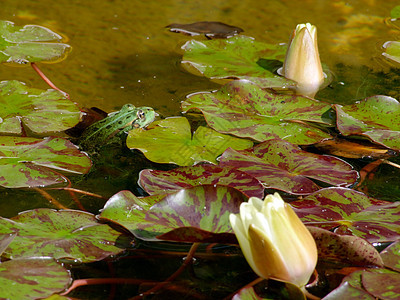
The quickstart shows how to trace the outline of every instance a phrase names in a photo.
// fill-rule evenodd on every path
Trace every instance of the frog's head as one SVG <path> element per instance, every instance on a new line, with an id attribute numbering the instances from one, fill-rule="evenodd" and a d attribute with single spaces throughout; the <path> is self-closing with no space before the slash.
<path id="1" fill-rule="evenodd" d="M 136 117 L 133 121 L 131 126 L 138 128 L 143 128 L 150 124 L 150 123 L 154 121 L 156 114 L 153 108 L 149 107 L 137 107 L 136 109 L 135 107 L 136 113 Z"/>

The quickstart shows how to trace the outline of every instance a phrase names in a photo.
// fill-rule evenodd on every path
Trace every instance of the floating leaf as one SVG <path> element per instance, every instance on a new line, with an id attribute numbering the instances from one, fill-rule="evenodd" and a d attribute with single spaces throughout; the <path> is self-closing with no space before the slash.
<path id="1" fill-rule="evenodd" d="M 385 50 L 386 51 L 382 53 L 382 55 L 389 59 L 394 61 L 398 63 L 400 63 L 400 42 L 398 41 L 387 41 L 383 46 L 383 47 Z"/>
<path id="2" fill-rule="evenodd" d="M 362 266 L 373 266 L 373 265 L 382 267 L 383 263 L 382 259 L 378 251 L 369 243 L 363 239 L 355 236 L 347 236 L 339 235 L 329 231 L 320 228 L 307 226 L 315 240 L 317 245 L 319 259 L 329 260 L 335 262 L 341 262 L 353 265 Z"/>
<path id="3" fill-rule="evenodd" d="M 73 126 L 79 122 L 80 112 L 77 106 L 71 101 L 66 98 L 64 94 L 58 91 L 50 89 L 46 91 L 27 87 L 24 83 L 14 80 L 10 81 L 4 81 L 0 82 L 0 103 L 1 107 L 0 116 L 0 134 L 5 134 L 22 135 L 22 125 L 26 127 L 35 134 L 46 134 L 63 131 Z"/>
<path id="4" fill-rule="evenodd" d="M 301 199 L 290 203 L 294 207 L 297 214 L 306 225 L 311 225 L 321 227 L 325 229 L 332 230 L 338 234 L 354 235 L 365 239 L 371 243 L 393 241 L 400 238 L 400 202 L 393 203 L 374 199 L 368 197 L 362 193 L 346 188 L 325 188 L 305 197 Z"/>
<path id="5" fill-rule="evenodd" d="M 200 126 L 192 136 L 190 126 L 188 120 L 182 116 L 176 118 L 170 118 L 154 122 L 148 126 L 146 130 L 138 129 L 130 131 L 126 142 L 128 147 L 138 149 L 150 160 L 159 163 L 174 163 L 183 166 L 190 166 L 199 162 L 207 162 L 216 163 L 216 157 L 229 147 L 236 149 L 244 149 L 252 146 L 252 141 L 241 139 L 218 133 L 211 129 Z"/>
<path id="6" fill-rule="evenodd" d="M 274 280 L 264 280 L 253 286 L 246 286 L 238 291 L 232 298 L 232 300 L 257 300 L 270 299 L 293 300 L 305 300 L 306 298 L 301 289 L 293 284 L 286 282 L 282 282 Z"/>
<path id="7" fill-rule="evenodd" d="M 381 299 L 389 300 L 390 299 L 399 299 L 400 291 L 400 273 L 394 272 L 375 272 L 363 271 L 362 276 L 362 284 L 366 291 L 371 294 L 375 297 Z"/>
<path id="8" fill-rule="evenodd" d="M 264 187 L 256 178 L 246 173 L 229 167 L 224 168 L 214 165 L 203 164 L 190 167 L 181 167 L 169 171 L 151 170 L 147 169 L 140 172 L 139 177 L 139 184 L 150 195 L 176 191 L 181 189 L 188 188 L 199 185 L 209 184 L 216 185 L 216 184 L 230 186 L 235 188 L 241 191 L 249 197 L 253 197 L 264 198 Z"/>
<path id="9" fill-rule="evenodd" d="M 47 62 L 57 62 L 63 60 L 72 48 L 68 44 L 60 43 L 63 37 L 42 26 L 33 25 L 15 26 L 12 22 L 0 20 L 0 62 L 11 62 L 21 64 L 26 64 L 30 62 L 46 61 Z"/>
<path id="10" fill-rule="evenodd" d="M 351 105 L 342 106 L 337 104 L 333 105 L 337 113 L 337 126 L 340 132 L 345 136 L 352 135 L 362 135 L 368 137 L 373 141 L 380 144 L 393 149 L 400 149 L 400 104 L 396 99 L 386 96 L 373 96 Z"/>
<path id="11" fill-rule="evenodd" d="M 273 45 L 255 41 L 253 38 L 244 36 L 235 36 L 228 39 L 201 41 L 192 40 L 187 42 L 182 48 L 185 52 L 182 61 L 183 66 L 190 72 L 199 72 L 206 77 L 216 80 L 227 79 L 246 79 L 256 83 L 265 88 L 277 87 L 284 88 L 295 85 L 295 82 L 277 75 L 266 69 L 259 62 L 265 60 L 283 60 L 286 52 L 286 46 L 282 45 Z"/>
<path id="12" fill-rule="evenodd" d="M 377 300 L 365 291 L 361 289 L 354 287 L 347 282 L 345 282 L 322 299 L 327 300 L 335 300 L 339 299 L 354 300 Z"/>
<path id="13" fill-rule="evenodd" d="M 220 22 L 202 21 L 204 22 L 197 22 L 189 24 L 178 24 L 176 23 L 165 26 L 173 32 L 177 32 L 192 36 L 203 34 L 208 38 L 225 38 L 233 36 L 243 31 L 243 29 Z"/>
<path id="14" fill-rule="evenodd" d="M 280 190 L 294 194 L 309 194 L 321 188 L 310 179 L 314 179 L 334 185 L 347 186 L 355 182 L 358 176 L 356 171 L 347 163 L 339 159 L 332 156 L 320 155 L 309 153 L 290 143 L 279 139 L 273 139 L 257 145 L 251 149 L 239 152 L 232 149 L 227 149 L 222 155 L 220 159 L 220 165 L 232 167 L 245 172 L 255 177 L 262 182 L 266 187 Z"/>
<path id="15" fill-rule="evenodd" d="M 0 136 L 0 185 L 8 188 L 45 186 L 65 182 L 66 178 L 54 170 L 71 172 L 81 174 L 87 173 L 90 170 L 91 162 L 88 156 L 84 153 L 79 151 L 77 147 L 67 140 L 60 138 L 51 137 L 40 139 L 21 137 Z"/>
<path id="16" fill-rule="evenodd" d="M 396 6 L 391 10 L 390 15 L 390 17 L 393 18 L 400 18 L 400 6 Z"/>
<path id="17" fill-rule="evenodd" d="M 144 240 L 157 241 L 158 236 L 174 231 L 171 235 L 167 236 L 163 239 L 184 242 L 236 242 L 229 220 L 230 213 L 238 213 L 240 204 L 248 199 L 236 189 L 224 186 L 203 185 L 181 190 L 175 193 L 151 196 L 143 198 L 138 198 L 128 191 L 121 191 L 110 198 L 105 205 L 100 215 L 102 219 L 110 220 L 125 227 L 137 237 Z"/>
<path id="18" fill-rule="evenodd" d="M 380 253 L 385 266 L 392 269 L 397 271 L 400 272 L 400 241 L 398 240 L 386 248 Z"/>
<path id="19" fill-rule="evenodd" d="M 41 299 L 50 296 L 54 293 L 59 293 L 66 289 L 71 282 L 70 273 L 52 258 L 40 258 L 24 258 L 7 261 L 0 264 L 0 295 L 1 299 Z"/>
<path id="20" fill-rule="evenodd" d="M 121 238 L 121 233 L 113 229 L 109 225 L 98 223 L 94 215 L 80 211 L 68 210 L 59 211 L 41 208 L 24 212 L 10 219 L 0 218 L 0 234 L 5 230 L 12 230 L 18 233 L 14 240 L 5 251 L 3 255 L 10 259 L 25 257 L 43 257 L 48 256 L 57 259 L 67 259 L 76 260 L 82 262 L 91 262 L 100 260 L 112 255 L 118 254 L 125 249 L 115 246 L 117 239 Z"/>
<path id="21" fill-rule="evenodd" d="M 217 92 L 196 93 L 188 96 L 186 100 L 182 102 L 182 110 L 185 112 L 191 109 L 201 110 L 209 126 L 220 132 L 232 134 L 240 137 L 251 138 L 259 141 L 263 141 L 275 138 L 280 138 L 296 144 L 311 144 L 331 137 L 327 133 L 306 123 L 307 122 L 316 122 L 329 125 L 329 121 L 321 116 L 329 110 L 330 106 L 315 100 L 301 96 L 291 95 L 273 94 L 246 80 L 236 80 L 225 85 Z"/>

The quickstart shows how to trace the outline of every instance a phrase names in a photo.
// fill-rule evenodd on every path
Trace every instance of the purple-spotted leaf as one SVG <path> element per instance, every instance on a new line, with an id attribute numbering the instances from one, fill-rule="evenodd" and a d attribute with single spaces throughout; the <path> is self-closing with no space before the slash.
<path id="1" fill-rule="evenodd" d="M 386 271 L 388 272 L 377 272 L 363 271 L 362 276 L 362 285 L 368 293 L 372 294 L 375 297 L 379 299 L 389 300 L 394 299 L 392 300 L 399 299 L 400 295 L 400 273 L 396 272 Z"/>
<path id="2" fill-rule="evenodd" d="M 400 103 L 394 98 L 387 96 L 374 96 L 365 99 L 354 104 L 344 106 L 336 104 L 334 106 L 337 116 L 337 126 L 340 132 L 344 135 L 363 135 L 375 142 L 390 148 L 398 150 L 400 149 Z"/>
<path id="3" fill-rule="evenodd" d="M 59 293 L 65 290 L 70 284 L 72 280 L 69 272 L 52 258 L 37 257 L 33 258 L 24 258 L 7 261 L 0 264 L 0 299 L 42 299 L 50 296 L 55 293 Z"/>
<path id="4" fill-rule="evenodd" d="M 400 240 L 397 240 L 397 241 L 393 243 L 389 246 L 386 248 L 380 253 L 385 266 L 386 267 L 390 268 L 399 272 L 400 272 Z"/>
<path id="5" fill-rule="evenodd" d="M 258 141 L 263 141 L 275 138 L 280 138 L 296 144 L 313 144 L 331 136 L 318 128 L 312 126 L 306 122 L 320 123 L 326 125 L 331 125 L 329 120 L 325 119 L 321 116 L 330 109 L 330 105 L 302 96 L 278 94 L 272 93 L 247 80 L 236 80 L 226 84 L 219 91 L 197 93 L 187 96 L 186 100 L 182 102 L 182 110 L 185 112 L 192 109 L 197 109 L 202 112 L 209 126 L 220 132 L 246 138 L 251 138 Z"/>
<path id="6" fill-rule="evenodd" d="M 193 242 L 221 242 L 220 238 L 225 239 L 232 230 L 229 220 L 230 213 L 238 213 L 240 204 L 248 198 L 237 190 L 226 186 L 203 185 L 187 189 L 183 189 L 174 193 L 150 196 L 143 198 L 138 198 L 128 191 L 121 191 L 110 198 L 105 205 L 100 215 L 101 219 L 109 220 L 125 227 L 137 237 L 144 240 L 157 241 L 159 236 L 174 231 L 167 240 Z"/>
<path id="7" fill-rule="evenodd" d="M 168 171 L 153 170 L 147 169 L 140 172 L 139 177 L 139 184 L 150 195 L 176 191 L 185 188 L 189 188 L 193 186 L 208 184 L 217 185 L 215 184 L 230 186 L 235 188 L 241 191 L 249 197 L 254 197 L 263 198 L 264 194 L 264 188 L 260 181 L 254 177 L 246 173 L 239 170 L 227 167 L 224 168 L 219 166 L 206 164 L 203 164 L 190 167 L 181 167 Z"/>
<path id="8" fill-rule="evenodd" d="M 358 174 L 349 164 L 342 160 L 332 156 L 314 154 L 302 150 L 297 146 L 285 141 L 278 139 L 273 139 L 257 145 L 250 150 L 238 151 L 231 149 L 227 149 L 220 158 L 220 165 L 224 167 L 229 166 L 245 172 L 259 179 L 266 187 L 281 190 L 293 194 L 304 195 L 316 191 L 321 188 L 310 179 L 315 179 L 332 185 L 347 186 L 354 183 L 358 177 Z"/>
<path id="9" fill-rule="evenodd" d="M 87 173 L 90 170 L 91 162 L 88 156 L 84 153 L 78 150 L 78 148 L 66 139 L 51 137 L 41 139 L 21 137 L 0 136 L 0 186 L 11 188 L 46 186 L 65 182 L 66 178 L 56 171 L 63 171 L 81 174 Z"/>
<path id="10" fill-rule="evenodd" d="M 24 83 L 14 80 L 10 81 L 4 81 L 0 82 L 0 103 L 1 107 L 0 114 L 0 133 L 11 135 L 22 135 L 22 125 L 35 134 L 46 135 L 56 132 L 63 131 L 75 125 L 79 122 L 80 112 L 77 106 L 71 101 L 67 99 L 63 93 L 52 89 L 44 90 L 27 87 Z"/>
<path id="11" fill-rule="evenodd" d="M 323 300 L 335 300 L 339 299 L 354 300 L 376 300 L 376 299 L 365 291 L 360 288 L 355 287 L 351 285 L 347 282 L 343 282 L 340 286 L 328 294 L 328 295 L 323 298 Z"/>
<path id="12" fill-rule="evenodd" d="M 199 73 L 213 80 L 220 81 L 224 79 L 246 79 L 256 83 L 265 88 L 287 88 L 295 85 L 295 82 L 277 75 L 263 67 L 261 62 L 269 60 L 283 60 L 286 52 L 286 46 L 282 45 L 273 45 L 255 41 L 253 38 L 244 36 L 235 36 L 228 39 L 222 40 L 199 41 L 193 40 L 187 42 L 182 48 L 185 52 L 182 59 L 183 67 L 190 72 L 197 74 Z"/>
<path id="13" fill-rule="evenodd" d="M 15 26 L 13 22 L 0 20 L 0 62 L 24 64 L 31 62 L 45 61 L 46 62 L 57 62 L 63 60 L 70 51 L 72 47 L 63 43 L 59 43 L 64 39 L 60 35 L 53 32 L 49 29 L 44 27 L 35 25 Z"/>
<path id="14" fill-rule="evenodd" d="M 3 254 L 4 256 L 11 259 L 25 257 L 52 257 L 56 259 L 62 259 L 73 260 L 81 262 L 91 262 L 101 260 L 111 255 L 115 255 L 125 250 L 115 245 L 117 240 L 124 236 L 121 233 L 113 229 L 109 225 L 99 223 L 96 219 L 94 215 L 80 211 L 68 210 L 58 211 L 51 209 L 46 209 L 42 208 L 24 212 L 10 219 L 4 218 L 0 218 L 0 235 L 2 230 L 12 230 L 18 234 Z"/>
<path id="15" fill-rule="evenodd" d="M 252 146 L 254 144 L 249 140 L 241 139 L 227 135 L 221 134 L 209 128 L 200 126 L 192 136 L 190 125 L 187 119 L 183 117 L 175 117 L 154 122 L 147 127 L 146 130 L 138 129 L 130 131 L 126 142 L 128 147 L 138 149 L 150 160 L 159 163 L 172 163 L 183 166 L 190 166 L 199 162 L 207 162 L 216 163 L 216 157 L 218 156 L 229 147 L 236 149 L 244 149 Z"/>
<path id="16" fill-rule="evenodd" d="M 341 262 L 353 265 L 362 266 L 383 266 L 383 261 L 378 251 L 369 243 L 363 239 L 355 236 L 347 236 L 339 235 L 324 229 L 315 227 L 310 227 L 309 225 L 308 229 L 313 236 L 316 242 L 318 250 L 318 255 L 319 259 L 329 260 L 336 262 L 340 261 Z"/>
<path id="17" fill-rule="evenodd" d="M 293 284 L 286 282 L 282 282 L 274 280 L 264 280 L 253 286 L 246 286 L 238 291 L 232 298 L 232 300 L 253 300 L 272 299 L 293 300 L 305 300 L 306 298 L 304 294 L 299 287 Z"/>
<path id="18" fill-rule="evenodd" d="M 7 230 L 3 230 L 5 231 L 0 235 L 0 257 L 4 251 L 14 239 L 16 235 L 16 233 L 12 233 L 6 234 Z"/>
<path id="19" fill-rule="evenodd" d="M 334 230 L 335 233 L 345 235 L 354 235 L 366 239 L 369 243 L 393 241 L 400 238 L 400 201 L 395 203 L 373 199 L 357 191 L 345 188 L 325 188 L 305 197 L 301 200 L 290 202 L 297 214 L 302 220 L 307 225 L 317 226 L 329 230 Z"/>

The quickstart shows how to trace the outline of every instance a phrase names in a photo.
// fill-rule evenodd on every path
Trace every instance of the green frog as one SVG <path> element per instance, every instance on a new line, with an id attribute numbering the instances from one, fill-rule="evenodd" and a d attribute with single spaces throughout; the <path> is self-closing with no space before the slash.
<path id="1" fill-rule="evenodd" d="M 150 124 L 154 119 L 156 115 L 155 111 L 150 107 L 136 107 L 131 104 L 125 104 L 120 111 L 111 113 L 105 118 L 87 127 L 78 140 L 77 143 L 82 150 L 89 152 L 96 152 L 96 149 L 100 148 L 105 145 L 120 141 L 124 138 L 124 134 L 135 128 L 143 128 Z"/>

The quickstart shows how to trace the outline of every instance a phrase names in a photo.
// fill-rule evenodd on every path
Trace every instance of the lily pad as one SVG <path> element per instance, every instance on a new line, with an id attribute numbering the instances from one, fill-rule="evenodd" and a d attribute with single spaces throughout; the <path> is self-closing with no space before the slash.
<path id="1" fill-rule="evenodd" d="M 244 149 L 252 146 L 253 143 L 249 140 L 241 139 L 227 135 L 221 134 L 209 128 L 200 126 L 192 136 L 190 125 L 187 119 L 183 117 L 170 118 L 154 122 L 148 126 L 146 130 L 138 129 L 129 132 L 126 143 L 129 148 L 134 148 L 142 151 L 149 160 L 159 163 L 172 163 L 183 166 L 190 166 L 199 162 L 207 162 L 216 163 L 216 157 L 218 156 L 229 147 L 236 149 Z"/>
<path id="2" fill-rule="evenodd" d="M 243 29 L 220 22 L 201 21 L 203 22 L 197 22 L 189 24 L 178 24 L 176 23 L 165 26 L 172 32 L 176 32 L 181 33 L 192 36 L 203 34 L 208 38 L 225 38 L 233 36 L 243 31 Z"/>
<path id="3" fill-rule="evenodd" d="M 337 126 L 340 132 L 345 136 L 352 135 L 363 135 L 375 142 L 390 148 L 398 150 L 400 149 L 400 104 L 396 99 L 386 96 L 373 96 L 351 105 L 342 106 L 337 104 L 333 105 L 337 113 Z"/>
<path id="4" fill-rule="evenodd" d="M 327 300 L 335 300 L 339 299 L 354 300 L 376 300 L 376 298 L 372 296 L 365 291 L 359 288 L 354 287 L 347 282 L 345 282 L 322 299 Z"/>
<path id="5" fill-rule="evenodd" d="M 5 230 L 12 230 L 18 233 L 3 255 L 8 258 L 37 257 L 52 257 L 56 259 L 64 259 L 82 262 L 91 262 L 101 260 L 111 255 L 115 255 L 122 252 L 124 249 L 116 246 L 117 241 L 123 235 L 106 224 L 102 224 L 97 221 L 94 215 L 80 211 L 68 210 L 59 211 L 41 208 L 24 212 L 10 219 L 0 218 L 0 234 Z"/>
<path id="6" fill-rule="evenodd" d="M 73 126 L 79 122 L 80 112 L 77 106 L 71 101 L 67 99 L 63 93 L 52 89 L 46 90 L 47 91 L 28 87 L 22 82 L 13 80 L 11 81 L 4 81 L 0 82 L 0 103 L 1 107 L 0 114 L 0 134 L 17 135 L 22 135 L 22 125 L 35 134 L 47 134 L 63 131 Z"/>
<path id="7" fill-rule="evenodd" d="M 68 44 L 60 43 L 63 37 L 42 26 L 33 25 L 17 26 L 12 22 L 1 20 L 0 23 L 0 62 L 9 62 L 21 64 L 26 64 L 30 62 L 37 62 L 41 61 L 52 62 L 57 62 L 63 60 L 72 48 Z"/>
<path id="8" fill-rule="evenodd" d="M 400 63 L 400 42 L 398 41 L 387 41 L 383 46 L 384 49 L 385 47 L 385 52 L 382 53 L 383 56 L 398 63 Z"/>
<path id="9" fill-rule="evenodd" d="M 386 267 L 390 268 L 397 271 L 398 272 L 400 272 L 400 240 L 398 240 L 386 248 L 380 253 L 385 266 Z"/>
<path id="10" fill-rule="evenodd" d="M 91 167 L 91 162 L 88 155 L 78 150 L 78 148 L 69 141 L 61 138 L 51 137 L 40 139 L 21 137 L 0 136 L 0 186 L 11 188 L 48 186 L 49 185 L 66 182 L 66 178 L 57 171 L 63 171 L 81 174 L 87 173 Z"/>
<path id="11" fill-rule="evenodd" d="M 310 179 L 315 179 L 333 185 L 348 186 L 354 183 L 358 177 L 357 171 L 353 170 L 349 164 L 344 161 L 332 156 L 314 154 L 302 150 L 297 146 L 285 141 L 278 139 L 273 139 L 257 145 L 250 150 L 240 151 L 236 151 L 232 149 L 227 149 L 222 155 L 220 159 L 220 166 L 227 167 L 232 167 L 245 172 L 255 177 L 263 183 L 266 187 L 281 190 L 288 193 L 302 195 L 309 194 L 322 188 Z"/>
<path id="12" fill-rule="evenodd" d="M 238 213 L 240 204 L 248 199 L 242 193 L 235 189 L 226 186 L 202 185 L 169 194 L 156 195 L 143 198 L 138 198 L 128 191 L 121 191 L 110 198 L 105 205 L 100 215 L 100 219 L 109 220 L 125 227 L 137 237 L 144 240 L 153 241 L 160 241 L 162 235 L 173 231 L 173 234 L 165 235 L 163 240 L 167 240 L 183 242 L 201 242 L 236 243 L 229 220 L 230 213 Z"/>
<path id="13" fill-rule="evenodd" d="M 265 88 L 286 88 L 297 85 L 294 81 L 285 78 L 275 74 L 263 67 L 260 61 L 271 60 L 284 60 L 286 51 L 286 45 L 273 45 L 256 41 L 253 38 L 245 36 L 235 36 L 228 39 L 201 41 L 191 40 L 181 47 L 185 52 L 182 59 L 182 63 L 184 68 L 193 73 L 200 73 L 206 77 L 215 80 L 230 79 L 246 79 L 256 83 Z"/>
<path id="14" fill-rule="evenodd" d="M 253 286 L 246 286 L 239 290 L 232 298 L 232 300 L 265 300 L 275 299 L 288 300 L 305 300 L 306 298 L 304 294 L 300 288 L 293 284 L 286 282 L 282 282 L 274 280 L 264 280 Z"/>
<path id="15" fill-rule="evenodd" d="M 7 261 L 0 264 L 0 294 L 1 299 L 41 299 L 50 296 L 55 293 L 59 293 L 65 290 L 72 281 L 69 272 L 53 259 L 51 258 L 36 257 L 34 258 L 24 258 Z"/>
<path id="16" fill-rule="evenodd" d="M 387 242 L 396 240 L 400 238 L 400 201 L 395 203 L 373 199 L 368 197 L 362 193 L 351 189 L 334 187 L 322 189 L 297 201 L 291 202 L 297 214 L 305 224 L 319 227 L 330 230 L 334 230 L 335 233 L 345 235 L 354 235 L 365 239 L 371 243 L 378 242 Z"/>
<path id="17" fill-rule="evenodd" d="M 377 266 L 382 267 L 383 263 L 382 259 L 378 251 L 369 243 L 364 239 L 354 236 L 347 236 L 339 235 L 324 229 L 315 227 L 308 226 L 308 229 L 313 236 L 317 246 L 319 260 L 328 260 L 336 263 L 340 262 L 353 265 L 362 266 Z"/>
<path id="18" fill-rule="evenodd" d="M 169 171 L 151 170 L 147 169 L 140 172 L 139 177 L 139 184 L 146 192 L 152 195 L 177 191 L 181 189 L 188 188 L 199 185 L 209 184 L 216 185 L 216 184 L 230 186 L 241 191 L 249 197 L 253 197 L 264 198 L 264 188 L 260 181 L 254 177 L 242 171 L 227 167 L 223 168 L 218 166 L 206 164 L 202 164 L 191 167 L 181 167 Z"/>
<path id="19" fill-rule="evenodd" d="M 301 96 L 276 94 L 267 91 L 255 84 L 246 80 L 237 80 L 227 84 L 217 91 L 212 93 L 206 92 L 189 95 L 186 100 L 182 102 L 182 110 L 185 112 L 192 109 L 197 109 L 202 112 L 209 126 L 220 132 L 261 141 L 269 140 L 275 138 L 280 138 L 295 144 L 312 144 L 331 137 L 329 134 L 318 128 L 312 126 L 307 122 L 313 122 L 331 126 L 330 120 L 325 119 L 321 116 L 329 110 L 330 106 L 313 99 Z"/>

